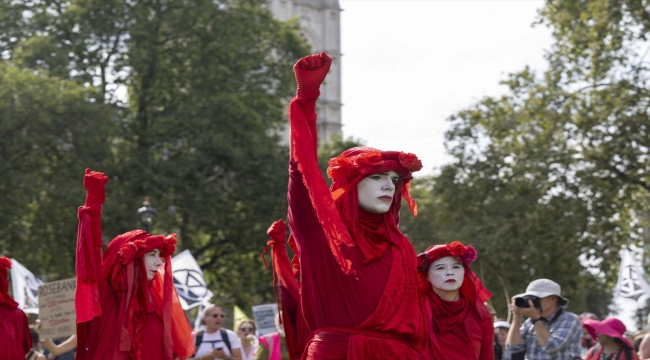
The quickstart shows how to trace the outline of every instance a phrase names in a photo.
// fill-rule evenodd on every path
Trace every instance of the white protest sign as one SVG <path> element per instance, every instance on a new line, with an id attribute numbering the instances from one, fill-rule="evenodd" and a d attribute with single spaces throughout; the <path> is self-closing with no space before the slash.
<path id="1" fill-rule="evenodd" d="M 33 275 L 34 274 L 17 261 L 15 259 L 11 259 L 12 263 L 11 274 L 13 298 L 18 303 L 18 307 L 26 313 L 39 314 L 38 287 L 44 283 Z"/>
<path id="2" fill-rule="evenodd" d="M 255 321 L 257 325 L 258 332 L 260 336 L 268 334 L 277 332 L 275 321 L 276 315 L 278 311 L 277 305 L 275 303 L 271 304 L 257 305 L 252 307 L 253 316 Z"/>
<path id="3" fill-rule="evenodd" d="M 39 286 L 38 290 L 40 314 L 39 315 L 42 325 L 40 332 L 41 338 L 53 338 L 66 337 L 76 333 L 76 319 L 74 305 L 74 301 L 76 286 L 76 278 L 63 280 L 49 283 Z"/>

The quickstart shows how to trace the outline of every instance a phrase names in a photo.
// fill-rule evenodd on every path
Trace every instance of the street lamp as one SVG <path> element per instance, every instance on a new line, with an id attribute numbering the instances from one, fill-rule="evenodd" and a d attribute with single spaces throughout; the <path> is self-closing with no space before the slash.
<path id="1" fill-rule="evenodd" d="M 152 206 L 151 208 L 148 198 L 145 199 L 141 207 L 137 210 L 137 214 L 139 219 L 141 223 L 145 228 L 146 232 L 150 232 L 150 227 L 154 223 L 157 212 Z"/>

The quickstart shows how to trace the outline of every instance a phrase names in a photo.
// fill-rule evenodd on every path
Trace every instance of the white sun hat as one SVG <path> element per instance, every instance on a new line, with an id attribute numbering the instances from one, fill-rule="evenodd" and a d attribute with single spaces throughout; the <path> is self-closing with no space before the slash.
<path id="1" fill-rule="evenodd" d="M 561 307 L 566 307 L 569 302 L 569 300 L 561 296 L 561 289 L 560 285 L 553 281 L 548 279 L 543 278 L 534 281 L 530 283 L 526 289 L 526 292 L 522 294 L 516 295 L 515 298 L 524 297 L 522 296 L 531 295 L 535 296 L 539 298 L 544 298 L 549 296 L 554 295 L 558 296 L 558 302 Z"/>
<path id="2" fill-rule="evenodd" d="M 506 321 L 500 320 L 501 321 L 496 321 L 494 324 L 494 329 L 501 328 L 509 329 L 510 328 L 510 324 Z"/>

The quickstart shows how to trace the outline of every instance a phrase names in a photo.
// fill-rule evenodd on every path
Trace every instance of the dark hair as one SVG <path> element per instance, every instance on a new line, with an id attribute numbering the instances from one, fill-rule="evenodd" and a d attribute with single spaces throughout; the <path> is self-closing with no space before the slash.
<path id="1" fill-rule="evenodd" d="M 636 339 L 633 345 L 634 345 L 634 348 L 635 352 L 638 352 L 640 348 L 640 345 L 644 337 L 642 336 Z"/>

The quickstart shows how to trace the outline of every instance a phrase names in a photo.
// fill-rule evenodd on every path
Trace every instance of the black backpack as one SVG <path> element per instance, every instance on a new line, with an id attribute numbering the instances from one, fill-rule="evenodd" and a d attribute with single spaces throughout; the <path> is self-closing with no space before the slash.
<path id="1" fill-rule="evenodd" d="M 232 350 L 228 334 L 225 329 L 220 329 L 221 336 L 224 343 L 228 349 L 230 353 L 231 354 L 232 354 Z M 195 345 L 197 352 L 202 342 L 204 331 L 202 330 L 197 333 L 197 334 L 195 338 Z M 192 356 L 195 357 L 196 353 Z"/>

